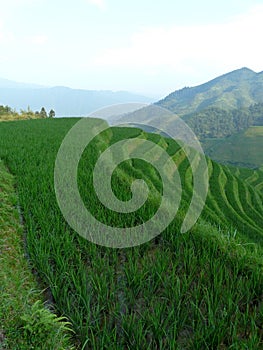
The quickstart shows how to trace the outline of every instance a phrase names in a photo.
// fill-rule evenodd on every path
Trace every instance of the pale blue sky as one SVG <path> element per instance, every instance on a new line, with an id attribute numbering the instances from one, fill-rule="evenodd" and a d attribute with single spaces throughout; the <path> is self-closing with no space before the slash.
<path id="1" fill-rule="evenodd" d="M 50 85 L 64 85 L 77 88 L 94 89 L 125 90 L 161 97 L 178 88 L 199 84 L 231 70 L 246 66 L 256 71 L 263 71 L 263 52 L 262 43 L 263 23 L 263 1 L 245 0 L 198 1 L 180 0 L 135 0 L 131 1 L 122 0 L 0 0 L 0 77 L 19 81 Z"/>

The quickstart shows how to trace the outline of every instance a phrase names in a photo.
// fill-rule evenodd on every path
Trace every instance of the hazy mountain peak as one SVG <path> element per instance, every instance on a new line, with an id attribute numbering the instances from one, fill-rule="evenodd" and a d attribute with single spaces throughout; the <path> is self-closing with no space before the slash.
<path id="1" fill-rule="evenodd" d="M 10 89 L 10 88 L 14 89 L 19 88 L 40 88 L 45 87 L 41 85 L 28 83 L 18 82 L 3 78 L 0 78 L 0 88 L 6 88 Z"/>
<path id="2" fill-rule="evenodd" d="M 240 79 L 242 79 L 246 77 L 252 77 L 256 75 L 257 75 L 257 73 L 250 69 L 246 67 L 242 67 L 244 68 L 237 69 L 228 73 L 227 73 L 220 77 L 234 77 Z"/>

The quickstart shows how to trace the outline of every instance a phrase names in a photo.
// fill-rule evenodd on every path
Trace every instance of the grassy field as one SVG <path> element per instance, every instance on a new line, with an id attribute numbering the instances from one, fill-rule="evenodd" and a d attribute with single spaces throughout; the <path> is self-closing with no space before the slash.
<path id="1" fill-rule="evenodd" d="M 255 168 L 263 165 L 263 154 L 259 150 L 263 149 L 263 126 L 255 126 L 251 127 L 244 131 L 223 139 L 213 139 L 203 140 L 202 144 L 207 155 L 216 161 L 223 163 L 227 163 L 238 166 Z"/>
<path id="2" fill-rule="evenodd" d="M 249 178 L 237 170 L 209 161 L 210 187 L 205 208 L 197 224 L 186 234 L 180 234 L 180 227 L 192 197 L 192 176 L 189 162 L 174 141 L 143 132 L 137 129 L 115 128 L 95 139 L 82 155 L 78 171 L 78 182 L 83 201 L 89 209 L 100 221 L 117 226 L 143 222 L 153 215 L 158 205 L 162 189 L 159 176 L 149 165 L 141 161 L 124 161 L 113 175 L 112 184 L 114 193 L 122 200 L 131 199 L 129 187 L 133 178 L 143 178 L 151 189 L 149 198 L 141 209 L 126 216 L 113 212 L 101 205 L 92 187 L 91 172 L 101 151 L 120 139 L 137 136 L 152 140 L 165 149 L 173 158 L 179 169 L 183 190 L 182 199 L 177 217 L 162 234 L 150 242 L 134 248 L 116 249 L 101 247 L 84 240 L 67 225 L 58 207 L 55 196 L 53 179 L 55 158 L 60 145 L 68 130 L 76 123 L 76 119 L 55 119 L 2 123 L 0 129 L 0 157 L 16 177 L 16 187 L 23 215 L 26 233 L 26 247 L 31 262 L 42 281 L 51 292 L 58 313 L 70 319 L 76 334 L 75 338 L 76 348 L 85 349 L 261 349 L 263 345 L 263 261 L 262 257 L 263 235 L 263 197 L 261 188 L 257 188 Z"/>

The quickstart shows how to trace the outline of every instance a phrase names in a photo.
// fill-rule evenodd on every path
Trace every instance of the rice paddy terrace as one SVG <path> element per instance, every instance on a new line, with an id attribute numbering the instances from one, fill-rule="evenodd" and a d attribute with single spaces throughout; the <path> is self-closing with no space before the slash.
<path id="1" fill-rule="evenodd" d="M 240 167 L 259 168 L 263 163 L 263 156 L 261 150 L 263 146 L 263 126 L 251 126 L 251 127 L 225 138 L 219 139 L 204 139 L 202 142 L 205 151 L 207 155 L 216 161 L 223 163 L 229 164 Z"/>
<path id="2" fill-rule="evenodd" d="M 71 320 L 76 336 L 76 348 L 85 349 L 261 349 L 263 345 L 263 260 L 262 256 L 263 238 L 263 171 L 224 166 L 207 159 L 209 175 L 209 190 L 204 210 L 196 225 L 188 233 L 180 234 L 180 228 L 191 201 L 193 189 L 193 175 L 189 161 L 177 143 L 173 140 L 134 128 L 112 128 L 96 137 L 85 150 L 80 161 L 78 171 L 78 185 L 83 201 L 92 214 L 102 222 L 118 227 L 127 227 L 140 224 L 154 215 L 160 203 L 162 192 L 162 183 L 159 174 L 151 165 L 140 159 L 131 159 L 121 163 L 112 176 L 112 189 L 117 198 L 124 201 L 131 199 L 130 185 L 134 179 L 143 179 L 149 187 L 149 198 L 138 211 L 126 214 L 114 212 L 101 204 L 93 188 L 92 171 L 102 151 L 119 140 L 137 137 L 149 140 L 163 148 L 173 159 L 178 168 L 183 191 L 179 209 L 176 217 L 160 236 L 140 246 L 123 249 L 115 249 L 98 246 L 84 239 L 72 230 L 63 218 L 56 201 L 54 186 L 54 166 L 57 152 L 64 137 L 77 119 L 64 119 L 9 122 L 0 124 L 0 157 L 16 178 L 17 189 L 25 227 L 27 249 L 31 260 L 45 286 L 49 288 L 57 310 Z"/>
<path id="3" fill-rule="evenodd" d="M 255 170 L 246 168 L 231 168 L 230 166 L 231 171 L 237 176 L 242 179 L 247 183 L 253 187 L 253 188 L 259 192 L 263 193 L 263 167 L 260 168 Z"/>

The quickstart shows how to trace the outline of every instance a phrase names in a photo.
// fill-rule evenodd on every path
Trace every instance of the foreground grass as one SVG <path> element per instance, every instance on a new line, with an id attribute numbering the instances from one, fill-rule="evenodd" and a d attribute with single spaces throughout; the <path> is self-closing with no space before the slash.
<path id="1" fill-rule="evenodd" d="M 37 284 L 30 270 L 24 255 L 23 233 L 22 228 L 19 222 L 18 212 L 15 208 L 17 201 L 14 191 L 13 184 L 13 178 L 7 171 L 0 160 L 0 267 L 0 279 L 1 283 L 0 288 L 0 349 L 13 350 L 43 349 L 55 350 L 72 349 L 69 345 L 69 337 L 66 333 L 67 323 L 60 318 L 58 318 L 45 307 L 43 303 L 43 297 L 37 289 Z"/>

